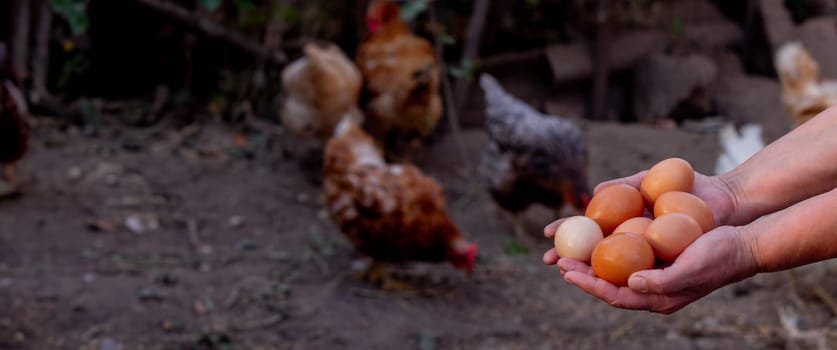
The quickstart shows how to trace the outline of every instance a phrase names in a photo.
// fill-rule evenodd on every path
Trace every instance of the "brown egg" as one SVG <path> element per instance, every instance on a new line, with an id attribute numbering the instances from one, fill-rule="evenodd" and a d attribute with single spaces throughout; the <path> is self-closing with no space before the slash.
<path id="1" fill-rule="evenodd" d="M 692 217 L 701 227 L 704 233 L 714 228 L 714 220 L 712 211 L 702 199 L 690 193 L 676 191 L 665 193 L 658 198 L 654 206 L 654 217 L 660 217 L 669 213 L 683 213 Z"/>
<path id="2" fill-rule="evenodd" d="M 627 286 L 628 279 L 632 273 L 639 271 L 653 268 L 655 260 L 654 252 L 650 245 L 642 236 L 632 233 L 616 233 L 604 239 L 597 244 L 592 254 L 591 265 L 595 275 L 617 286 Z"/>
<path id="3" fill-rule="evenodd" d="M 691 165 L 686 161 L 680 158 L 669 158 L 659 162 L 650 169 L 641 182 L 640 190 L 646 202 L 649 206 L 653 206 L 659 196 L 667 192 L 676 191 L 687 192 L 691 192 L 694 184 L 694 171 Z"/>
<path id="4" fill-rule="evenodd" d="M 613 230 L 613 233 L 617 233 L 628 232 L 642 235 L 652 221 L 652 219 L 645 217 L 637 217 L 626 220 L 622 223 Z"/>
<path id="5" fill-rule="evenodd" d="M 673 261 L 690 245 L 701 236 L 702 230 L 699 224 L 691 217 L 682 213 L 670 213 L 658 217 L 652 221 L 643 235 L 651 246 L 657 258 L 666 261 Z"/>
<path id="6" fill-rule="evenodd" d="M 642 197 L 637 188 L 624 184 L 615 184 L 606 187 L 595 194 L 591 200 L 585 212 L 585 216 L 589 217 L 598 223 L 602 230 L 605 236 L 609 235 L 619 224 L 631 218 L 643 215 L 644 205 Z"/>

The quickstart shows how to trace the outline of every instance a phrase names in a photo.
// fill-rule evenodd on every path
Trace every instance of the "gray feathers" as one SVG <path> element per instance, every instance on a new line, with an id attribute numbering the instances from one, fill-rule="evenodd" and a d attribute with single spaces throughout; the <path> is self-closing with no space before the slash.
<path id="1" fill-rule="evenodd" d="M 585 173 L 587 151 L 581 130 L 568 119 L 542 114 L 524 102 L 507 93 L 492 76 L 483 73 L 480 77 L 480 84 L 485 93 L 486 111 L 486 127 L 489 135 L 496 148 L 503 152 L 510 152 L 527 158 L 536 163 L 527 165 L 536 168 L 546 167 L 550 168 L 557 167 L 571 173 Z M 486 154 L 497 157 L 497 150 Z M 519 160 L 514 162 L 521 165 Z M 544 162 L 549 164 L 537 164 Z"/>
<path id="2" fill-rule="evenodd" d="M 586 167 L 587 163 L 587 152 L 581 130 L 569 120 L 542 114 L 522 101 L 508 94 L 493 77 L 483 74 L 479 80 L 485 94 L 486 108 L 486 127 L 490 140 L 483 154 L 479 170 L 494 200 L 504 209 L 513 212 L 519 212 L 532 204 L 538 203 L 557 209 L 568 203 L 578 210 L 582 210 L 589 195 Z"/>

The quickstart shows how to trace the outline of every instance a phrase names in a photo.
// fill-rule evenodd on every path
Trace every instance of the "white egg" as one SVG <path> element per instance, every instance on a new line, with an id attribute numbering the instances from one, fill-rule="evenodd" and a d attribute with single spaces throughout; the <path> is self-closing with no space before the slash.
<path id="1" fill-rule="evenodd" d="M 586 262 L 590 261 L 592 253 L 595 247 L 604 237 L 601 229 L 595 221 L 585 216 L 573 216 L 565 220 L 558 228 L 555 235 L 555 247 L 559 256 L 569 258 Z"/>

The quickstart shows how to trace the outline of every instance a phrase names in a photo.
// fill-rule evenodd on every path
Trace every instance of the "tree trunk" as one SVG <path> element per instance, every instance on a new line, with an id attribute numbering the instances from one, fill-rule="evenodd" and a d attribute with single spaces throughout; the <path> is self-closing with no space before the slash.
<path id="1" fill-rule="evenodd" d="M 31 4 L 30 0 L 12 0 L 12 11 L 10 43 L 10 60 L 12 72 L 15 81 L 20 83 L 28 79 L 29 75 L 28 66 L 29 34 L 31 15 Z"/>
<path id="2" fill-rule="evenodd" d="M 608 63 L 609 52 L 608 48 L 609 44 L 608 16 L 607 3 L 610 0 L 598 0 L 596 18 L 594 51 L 595 64 L 593 82 L 592 114 L 592 119 L 597 120 L 602 120 L 607 118 L 606 102 L 607 98 L 609 67 L 609 61 Z"/>
<path id="3" fill-rule="evenodd" d="M 52 18 L 51 0 L 39 0 L 38 5 L 37 30 L 35 34 L 35 48 L 32 67 L 33 69 L 33 91 L 31 99 L 37 101 L 42 97 L 48 95 L 47 86 L 47 82 L 49 66 L 49 55 L 50 33 Z"/>
<path id="4" fill-rule="evenodd" d="M 466 35 L 463 47 L 462 62 L 469 60 L 473 61 L 478 57 L 480 42 L 490 4 L 490 0 L 475 0 L 473 6 L 472 13 L 468 25 Z M 470 85 L 470 81 L 463 79 L 458 79 L 455 84 L 454 91 L 454 100 L 456 104 L 456 108 L 457 112 L 461 112 L 466 104 L 467 97 Z"/>

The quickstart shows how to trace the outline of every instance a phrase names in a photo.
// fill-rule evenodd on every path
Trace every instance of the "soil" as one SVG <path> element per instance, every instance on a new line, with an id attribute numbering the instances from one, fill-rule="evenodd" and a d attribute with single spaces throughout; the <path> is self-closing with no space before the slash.
<path id="1" fill-rule="evenodd" d="M 541 256 L 552 244 L 539 233 L 555 214 L 545 208 L 533 208 L 524 215 L 528 236 L 518 238 L 484 190 L 464 173 L 451 136 L 443 136 L 427 147 L 417 164 L 443 184 L 455 222 L 481 247 L 477 269 L 469 278 L 445 264 L 418 264 L 392 268 L 414 288 L 402 291 L 384 291 L 359 279 L 364 261 L 330 223 L 321 208 L 320 189 L 300 167 L 287 135 L 247 134 L 246 140 L 225 126 L 214 123 L 169 132 L 108 127 L 83 131 L 44 118 L 35 128 L 33 147 L 19 166 L 21 195 L 0 201 L 0 349 L 330 349 L 748 349 L 815 348 L 818 338 L 834 348 L 835 316 L 819 289 L 837 298 L 837 271 L 833 263 L 822 263 L 787 272 L 760 275 L 722 289 L 670 316 L 615 309 L 563 281 L 556 268 L 542 265 Z M 685 157 L 701 172 L 712 173 L 719 150 L 714 134 L 623 124 L 585 124 L 591 154 L 590 173 L 592 183 L 631 174 L 669 156 Z M 481 129 L 471 128 L 462 133 L 470 163 L 475 164 L 487 137 Z"/>

